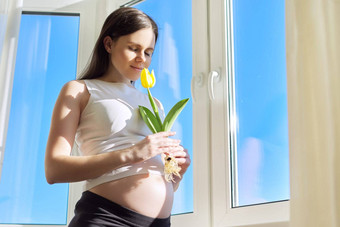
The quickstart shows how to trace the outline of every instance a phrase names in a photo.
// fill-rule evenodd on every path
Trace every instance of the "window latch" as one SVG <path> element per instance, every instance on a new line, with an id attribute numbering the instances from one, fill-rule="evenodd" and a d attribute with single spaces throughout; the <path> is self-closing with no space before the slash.
<path id="1" fill-rule="evenodd" d="M 209 96 L 211 101 L 215 99 L 214 90 L 214 83 L 215 81 L 218 82 L 220 81 L 220 74 L 216 71 L 211 71 L 209 74 L 209 79 L 208 90 Z"/>

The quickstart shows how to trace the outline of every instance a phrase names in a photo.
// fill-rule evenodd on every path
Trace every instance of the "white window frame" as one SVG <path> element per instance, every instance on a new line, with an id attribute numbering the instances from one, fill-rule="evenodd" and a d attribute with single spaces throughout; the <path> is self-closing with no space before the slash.
<path id="1" fill-rule="evenodd" d="M 233 64 L 233 33 L 232 0 L 208 0 L 209 4 L 209 24 L 210 72 L 216 71 L 217 74 L 210 73 L 208 79 L 209 95 L 211 98 L 211 136 L 211 174 L 212 222 L 211 226 L 222 226 L 226 227 L 233 226 L 263 226 L 284 227 L 288 226 L 289 218 L 289 201 L 278 202 L 248 206 L 244 207 L 232 208 L 232 198 L 230 165 L 231 161 L 230 151 L 231 143 L 229 133 L 233 130 L 232 126 L 233 122 L 228 122 L 229 113 L 229 96 L 228 77 L 233 75 Z"/>

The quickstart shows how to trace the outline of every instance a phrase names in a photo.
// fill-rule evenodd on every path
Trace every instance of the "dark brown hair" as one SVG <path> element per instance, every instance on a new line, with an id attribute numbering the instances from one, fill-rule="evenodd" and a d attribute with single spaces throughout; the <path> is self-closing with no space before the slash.
<path id="1" fill-rule="evenodd" d="M 109 55 L 105 49 L 103 41 L 106 36 L 110 36 L 114 42 L 116 41 L 122 36 L 131 34 L 141 29 L 146 28 L 152 28 L 155 35 L 155 39 L 157 42 L 158 33 L 158 29 L 157 25 L 152 18 L 143 12 L 135 8 L 128 7 L 124 7 L 116 10 L 109 15 L 106 19 L 104 23 L 100 34 L 94 47 L 90 61 L 86 68 L 80 76 L 80 79 L 93 79 L 97 78 L 101 76 L 107 71 L 110 61 Z"/>

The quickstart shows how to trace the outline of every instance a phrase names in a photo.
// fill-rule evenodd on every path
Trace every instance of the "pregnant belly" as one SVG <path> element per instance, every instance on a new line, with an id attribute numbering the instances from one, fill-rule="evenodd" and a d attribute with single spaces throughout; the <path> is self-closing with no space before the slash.
<path id="1" fill-rule="evenodd" d="M 139 175 L 136 175 L 120 179 L 102 184 L 90 189 L 90 191 L 108 199 L 123 206 L 146 216 L 157 218 L 166 218 L 170 216 L 173 202 L 173 187 L 171 183 L 165 181 L 164 176 L 148 174 L 143 174 Z"/>

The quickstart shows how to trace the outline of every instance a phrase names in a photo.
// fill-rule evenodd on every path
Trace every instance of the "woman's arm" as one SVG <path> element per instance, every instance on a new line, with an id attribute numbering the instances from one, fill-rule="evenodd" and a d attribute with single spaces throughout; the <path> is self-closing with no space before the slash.
<path id="1" fill-rule="evenodd" d="M 147 137 L 137 144 L 129 148 L 101 154 L 89 156 L 70 156 L 71 151 L 74 141 L 75 135 L 79 122 L 81 112 L 87 104 L 89 98 L 89 94 L 83 81 L 71 81 L 62 88 L 54 108 L 52 118 L 50 132 L 46 148 L 45 163 L 45 174 L 48 183 L 75 182 L 98 177 L 112 170 L 128 164 L 143 161 L 161 153 L 169 151 L 174 146 L 178 146 L 179 141 L 167 137 L 174 135 L 173 132 L 153 134 Z"/>

